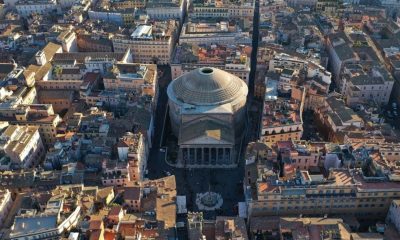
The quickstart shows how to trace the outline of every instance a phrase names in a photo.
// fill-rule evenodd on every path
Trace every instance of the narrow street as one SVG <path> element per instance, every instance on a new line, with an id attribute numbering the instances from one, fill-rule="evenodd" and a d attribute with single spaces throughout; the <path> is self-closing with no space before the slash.
<path id="1" fill-rule="evenodd" d="M 252 102 L 254 94 L 255 80 L 257 61 L 257 55 L 259 40 L 259 22 L 260 14 L 259 10 L 260 0 L 255 0 L 255 7 L 253 21 L 253 25 L 252 44 L 251 63 L 251 67 L 248 86 L 249 87 L 248 102 Z"/>
<path id="2" fill-rule="evenodd" d="M 255 0 L 255 8 L 253 22 L 252 48 L 251 59 L 251 69 L 249 77 L 249 93 L 247 99 L 248 119 L 247 134 L 244 147 L 245 145 L 246 147 L 248 142 L 256 140 L 258 137 L 259 131 L 259 127 L 260 115 L 252 111 L 252 108 L 261 109 L 260 103 L 254 99 L 255 83 L 256 76 L 257 56 L 259 41 L 259 30 L 260 8 L 260 0 Z"/>
<path id="3" fill-rule="evenodd" d="M 163 143 L 162 137 L 164 129 L 164 124 L 165 117 L 167 113 L 167 109 L 168 97 L 166 91 L 167 87 L 171 80 L 171 74 L 170 67 L 169 66 L 165 67 L 158 67 L 163 71 L 163 75 L 159 80 L 159 96 L 157 102 L 157 106 L 155 114 L 154 123 L 154 134 L 152 143 L 152 147 L 150 150 L 148 161 L 148 179 L 155 179 L 163 176 L 163 171 L 168 171 L 169 167 L 164 161 L 165 157 L 165 153 L 161 152 L 160 149 Z"/>

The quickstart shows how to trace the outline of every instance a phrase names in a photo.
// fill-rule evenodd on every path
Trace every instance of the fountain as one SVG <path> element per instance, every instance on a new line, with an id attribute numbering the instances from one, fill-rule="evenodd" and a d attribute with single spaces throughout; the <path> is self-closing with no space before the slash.
<path id="1" fill-rule="evenodd" d="M 210 211 L 215 210 L 221 208 L 223 201 L 222 196 L 219 194 L 214 192 L 208 191 L 209 192 L 201 193 L 197 194 L 196 201 L 197 207 L 198 205 L 199 210 L 203 210 Z"/>

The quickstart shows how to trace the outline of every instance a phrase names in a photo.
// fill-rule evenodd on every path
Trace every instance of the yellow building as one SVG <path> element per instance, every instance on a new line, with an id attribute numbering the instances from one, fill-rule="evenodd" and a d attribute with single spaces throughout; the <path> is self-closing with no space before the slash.
<path id="1" fill-rule="evenodd" d="M 260 128 L 261 133 L 260 137 L 263 142 L 270 145 L 280 141 L 300 140 L 303 132 L 303 124 L 302 116 L 304 97 L 304 91 L 293 89 L 291 98 L 289 99 L 277 97 L 277 88 L 278 84 L 277 81 L 266 79 L 266 89 L 262 120 Z"/>
<path id="2" fill-rule="evenodd" d="M 105 73 L 104 78 L 104 86 L 106 90 L 134 91 L 140 95 L 145 95 L 145 94 L 153 96 L 155 95 L 156 84 L 157 80 L 157 66 L 153 64 L 147 64 L 125 63 L 118 63 L 113 66 L 110 70 Z"/>
<path id="3" fill-rule="evenodd" d="M 121 14 L 123 21 L 124 25 L 127 26 L 133 26 L 133 25 L 135 21 L 135 14 L 131 12 L 122 12 Z M 134 11 L 133 8 L 132 11 Z"/>
<path id="4" fill-rule="evenodd" d="M 129 9 L 140 8 L 144 8 L 146 3 L 146 1 L 144 0 L 117 0 L 112 2 L 112 7 L 116 8 L 117 9 Z"/>
<path id="5" fill-rule="evenodd" d="M 397 164 L 400 159 L 398 144 L 378 144 L 374 147 L 369 145 L 368 148 L 361 147 L 355 150 L 339 149 L 333 150 L 321 143 L 313 143 L 313 147 L 302 146 L 302 142 L 298 142 L 294 145 L 282 142 L 275 148 L 278 158 L 266 157 L 266 147 L 259 143 L 251 143 L 246 150 L 246 160 L 244 184 L 249 217 L 260 216 L 298 216 L 302 214 L 306 216 L 322 216 L 326 214 L 330 216 L 338 216 L 351 215 L 365 219 L 372 218 L 376 219 L 385 217 L 393 200 L 400 198 L 400 176 Z M 313 157 L 308 157 L 307 151 L 314 153 L 317 149 L 319 153 Z M 322 165 L 325 170 L 315 173 Z M 353 163 L 346 164 L 349 158 Z M 289 151 L 291 157 L 286 156 Z M 277 158 L 280 163 L 275 164 Z M 300 154 L 305 156 L 300 158 Z"/>
<path id="6" fill-rule="evenodd" d="M 286 181 L 282 181 L 277 178 L 254 182 L 255 189 L 252 195 L 254 197 L 248 200 L 248 208 L 250 216 L 280 215 L 282 216 L 303 214 L 313 216 L 319 216 L 324 214 L 337 215 L 355 215 L 356 217 L 371 218 L 375 218 L 384 217 L 389 209 L 392 200 L 400 197 L 400 183 L 387 181 L 373 182 L 356 170 L 346 170 L 336 169 L 331 171 L 329 177 L 325 178 L 321 175 L 310 175 L 307 170 L 298 172 L 296 178 Z"/>
<path id="7" fill-rule="evenodd" d="M 131 35 L 127 35 L 117 34 L 112 40 L 115 52 L 124 52 L 128 49 L 130 49 L 132 53 L 133 61 L 136 62 L 146 63 L 169 64 L 174 48 L 177 26 L 178 22 L 174 20 L 170 20 L 166 21 L 161 21 L 150 24 L 142 24 L 137 27 Z"/>
<path id="8" fill-rule="evenodd" d="M 9 110 L 5 110 L 4 113 L 0 111 L 0 114 L 5 117 L 0 117 L 1 120 L 10 122 L 11 124 L 15 124 L 33 126 L 39 126 L 39 132 L 45 146 L 48 147 L 52 146 L 56 142 L 57 127 L 61 120 L 58 114 L 55 114 L 51 105 L 43 104 L 31 104 L 29 105 L 20 105 L 15 109 Z M 4 116 L 3 114 L 11 114 L 11 116 L 9 117 Z"/>

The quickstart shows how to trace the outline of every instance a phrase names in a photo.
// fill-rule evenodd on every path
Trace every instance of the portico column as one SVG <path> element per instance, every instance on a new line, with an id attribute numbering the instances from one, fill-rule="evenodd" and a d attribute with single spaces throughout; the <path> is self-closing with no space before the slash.
<path id="1" fill-rule="evenodd" d="M 220 157 L 218 162 L 223 161 L 224 155 L 224 148 L 220 148 L 219 151 L 222 153 L 219 155 Z"/>
<path id="2" fill-rule="evenodd" d="M 210 150 L 210 156 L 209 160 L 210 158 L 209 165 L 213 164 L 212 163 L 213 159 L 213 151 L 212 153 L 213 149 L 211 146 L 209 152 Z"/>
<path id="3" fill-rule="evenodd" d="M 188 164 L 189 153 L 189 149 L 185 147 L 183 150 L 183 163 L 184 165 Z"/>
<path id="4" fill-rule="evenodd" d="M 217 165 L 216 164 L 218 160 L 218 149 L 220 148 L 215 148 L 215 163 L 214 161 L 213 165 Z"/>
<path id="5" fill-rule="evenodd" d="M 181 148 L 180 150 L 181 154 L 181 159 L 178 160 L 180 161 L 179 164 L 184 164 L 185 158 L 185 148 Z"/>
<path id="6" fill-rule="evenodd" d="M 188 152 L 187 157 L 187 164 L 190 164 L 188 165 L 192 164 L 191 153 L 191 148 L 188 147 L 187 150 L 187 154 Z"/>
<path id="7" fill-rule="evenodd" d="M 219 151 L 223 149 L 220 148 L 217 148 L 217 156 L 220 164 L 224 164 L 224 158 L 222 155 L 220 159 L 219 156 L 220 158 Z"/>
<path id="8" fill-rule="evenodd" d="M 209 159 L 208 164 L 211 164 L 212 158 L 212 148 L 209 148 Z"/>
<path id="9" fill-rule="evenodd" d="M 227 158 L 226 154 L 227 156 L 226 149 L 224 146 L 223 151 L 223 155 L 222 162 L 225 162 L 226 160 L 226 156 Z"/>
<path id="10" fill-rule="evenodd" d="M 198 164 L 197 159 L 197 148 L 194 148 L 194 160 L 195 164 Z"/>
<path id="11" fill-rule="evenodd" d="M 230 161 L 229 158 L 229 149 L 228 148 L 224 148 L 224 155 L 226 160 L 224 161 L 229 162 Z"/>
<path id="12" fill-rule="evenodd" d="M 214 161 L 213 165 L 217 165 L 216 164 L 218 160 L 218 149 L 220 148 L 215 148 L 215 163 Z"/>
<path id="13" fill-rule="evenodd" d="M 212 164 L 215 165 L 218 163 L 218 149 L 220 148 L 215 148 L 215 162 Z"/>
<path id="14" fill-rule="evenodd" d="M 197 160 L 198 164 L 201 164 L 202 163 L 201 154 L 201 148 L 197 148 L 196 157 L 197 155 Z"/>
<path id="15" fill-rule="evenodd" d="M 232 149 L 228 148 L 228 156 L 227 163 L 228 161 L 230 165 L 231 162 L 231 150 Z"/>
<path id="16" fill-rule="evenodd" d="M 178 156 L 180 156 L 180 158 L 178 158 L 178 164 L 177 162 L 178 166 L 180 163 L 181 165 L 184 158 L 184 152 L 183 154 L 184 151 L 183 150 L 185 149 L 181 148 L 180 147 Z"/>
<path id="17" fill-rule="evenodd" d="M 187 155 L 186 156 L 186 164 L 190 164 L 190 148 L 186 148 Z"/>
<path id="18" fill-rule="evenodd" d="M 202 146 L 201 150 L 201 154 L 202 156 L 201 160 L 201 164 L 204 165 L 204 149 Z"/>
<path id="19" fill-rule="evenodd" d="M 193 151 L 193 156 L 191 158 L 191 164 L 195 164 L 195 155 L 194 157 L 195 153 L 195 148 L 190 148 L 190 152 L 192 153 Z"/>
<path id="20" fill-rule="evenodd" d="M 216 153 L 219 163 L 220 164 L 224 164 L 224 160 L 221 158 L 219 158 L 219 150 L 222 148 L 217 148 L 217 153 Z"/>

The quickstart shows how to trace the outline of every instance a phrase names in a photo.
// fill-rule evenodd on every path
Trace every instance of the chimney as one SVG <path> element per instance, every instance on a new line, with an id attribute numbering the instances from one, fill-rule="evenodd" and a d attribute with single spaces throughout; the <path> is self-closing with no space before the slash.
<path id="1" fill-rule="evenodd" d="M 44 51 L 40 50 L 41 51 L 38 51 L 35 55 L 37 65 L 43 66 L 44 65 L 48 62 L 47 61 Z"/>

